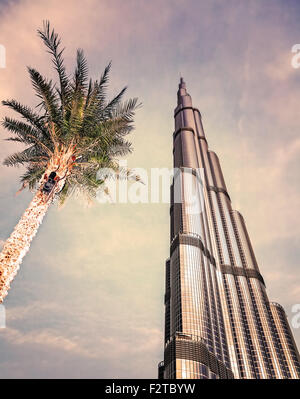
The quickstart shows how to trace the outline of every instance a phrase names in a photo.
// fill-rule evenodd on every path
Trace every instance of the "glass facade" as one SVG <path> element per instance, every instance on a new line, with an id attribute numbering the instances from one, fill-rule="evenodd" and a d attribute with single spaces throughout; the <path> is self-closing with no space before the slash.
<path id="1" fill-rule="evenodd" d="M 165 310 L 165 342 L 164 361 L 159 364 L 159 378 L 204 379 L 234 378 L 239 379 L 300 378 L 299 354 L 284 311 L 280 305 L 269 302 L 266 292 L 264 280 L 260 273 L 242 215 L 233 209 L 217 155 L 209 150 L 202 123 L 200 111 L 193 107 L 191 98 L 186 89 L 185 84 L 181 78 L 178 93 L 178 103 L 174 113 L 175 120 L 174 145 L 174 168 L 180 171 L 175 175 L 171 188 L 170 227 L 171 242 L 169 258 L 166 263 Z"/>

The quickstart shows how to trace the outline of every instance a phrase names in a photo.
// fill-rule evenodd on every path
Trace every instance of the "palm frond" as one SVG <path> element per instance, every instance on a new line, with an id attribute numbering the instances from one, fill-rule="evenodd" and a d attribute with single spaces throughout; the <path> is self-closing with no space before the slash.
<path id="1" fill-rule="evenodd" d="M 66 134 L 67 138 L 73 137 L 80 132 L 83 124 L 84 116 L 84 112 L 87 92 L 88 72 L 87 62 L 81 49 L 77 49 L 77 63 L 73 80 L 72 87 L 71 100 L 69 106 L 69 116 L 67 125 Z"/>
<path id="2" fill-rule="evenodd" d="M 29 189 L 34 189 L 41 178 L 44 172 L 44 168 L 40 166 L 29 166 L 26 171 L 21 177 L 21 179 L 20 179 L 23 184 L 23 186 L 26 185 L 28 185 Z"/>
<path id="3" fill-rule="evenodd" d="M 67 181 L 64 185 L 62 190 L 58 193 L 57 198 L 59 207 L 62 207 L 65 203 L 68 197 L 71 196 L 73 191 L 74 191 L 74 186 L 73 186 L 68 182 Z"/>
<path id="4" fill-rule="evenodd" d="M 114 119 L 121 118 L 128 122 L 133 122 L 133 118 L 135 114 L 135 112 L 141 105 L 141 103 L 138 104 L 138 100 L 137 98 L 133 98 L 126 101 L 114 108 L 110 115 L 111 118 L 116 118 Z"/>
<path id="5" fill-rule="evenodd" d="M 66 72 L 63 56 L 64 49 L 60 49 L 61 40 L 57 33 L 53 29 L 50 33 L 50 25 L 49 21 L 43 21 L 43 30 L 38 29 L 38 34 L 48 49 L 48 51 L 52 56 L 52 60 L 54 67 L 58 74 L 60 84 L 60 88 L 58 90 L 61 102 L 62 111 L 64 114 L 64 110 L 69 100 L 71 91 L 69 78 Z"/>
<path id="6" fill-rule="evenodd" d="M 109 153 L 111 157 L 116 157 L 123 156 L 127 155 L 132 152 L 132 143 L 128 141 L 120 140 L 115 140 L 115 142 L 109 149 Z"/>
<path id="7" fill-rule="evenodd" d="M 111 60 L 107 66 L 106 66 L 98 84 L 99 89 L 98 92 L 98 97 L 99 103 L 104 105 L 105 103 L 107 86 L 109 79 L 109 75 L 111 68 L 112 62 L 111 64 Z"/>
<path id="8" fill-rule="evenodd" d="M 31 124 L 37 129 L 39 130 L 44 137 L 49 138 L 49 134 L 46 127 L 45 128 L 45 123 L 46 119 L 44 115 L 42 116 L 32 110 L 30 107 L 23 105 L 17 101 L 13 99 L 11 100 L 4 100 L 2 101 L 2 105 L 6 106 L 12 109 L 16 112 L 21 115 L 21 117 Z"/>
<path id="9" fill-rule="evenodd" d="M 1 124 L 5 128 L 9 131 L 17 136 L 17 138 L 9 138 L 8 140 L 21 142 L 25 144 L 33 144 L 35 141 L 31 138 L 34 137 L 39 141 L 43 140 L 42 141 L 49 146 L 49 151 L 51 145 L 50 140 L 48 143 L 48 137 L 46 141 L 41 132 L 42 131 L 33 126 L 15 119 L 9 117 L 5 117 Z"/>
<path id="10" fill-rule="evenodd" d="M 78 49 L 77 52 L 77 63 L 74 76 L 74 92 L 76 92 L 80 90 L 82 91 L 87 88 L 88 76 L 88 68 L 87 61 L 84 55 L 84 53 L 82 49 Z"/>
<path id="11" fill-rule="evenodd" d="M 37 97 L 42 101 L 38 106 L 40 106 L 45 110 L 51 121 L 55 123 L 60 127 L 61 123 L 61 120 L 57 98 L 54 85 L 53 85 L 51 80 L 48 80 L 41 75 L 38 71 L 33 68 L 28 67 L 28 71 L 30 75 L 33 87 L 36 92 Z"/>
<path id="12" fill-rule="evenodd" d="M 18 166 L 23 165 L 29 163 L 37 163 L 47 165 L 48 158 L 43 156 L 38 152 L 37 153 L 36 148 L 34 145 L 20 152 L 15 153 L 5 158 L 3 164 L 7 166 Z"/>
<path id="13" fill-rule="evenodd" d="M 113 114 L 113 113 L 116 108 L 120 103 L 123 97 L 123 96 L 127 89 L 127 87 L 124 87 L 109 103 L 105 106 L 103 110 L 101 110 L 101 113 L 105 119 L 106 116 L 106 118 Z"/>

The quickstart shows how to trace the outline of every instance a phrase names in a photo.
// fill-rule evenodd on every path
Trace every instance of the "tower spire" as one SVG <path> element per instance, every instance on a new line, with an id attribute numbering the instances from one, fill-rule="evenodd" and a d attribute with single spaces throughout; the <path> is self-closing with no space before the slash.
<path id="1" fill-rule="evenodd" d="M 186 88 L 186 82 L 185 84 L 184 80 L 182 76 L 180 78 L 179 89 L 184 88 Z"/>
<path id="2" fill-rule="evenodd" d="M 188 106 L 192 106 L 192 101 L 190 96 L 187 91 L 186 86 L 186 84 L 182 76 L 180 78 L 179 86 L 177 94 L 178 100 L 177 104 L 178 106 L 182 105 L 183 107 Z"/>

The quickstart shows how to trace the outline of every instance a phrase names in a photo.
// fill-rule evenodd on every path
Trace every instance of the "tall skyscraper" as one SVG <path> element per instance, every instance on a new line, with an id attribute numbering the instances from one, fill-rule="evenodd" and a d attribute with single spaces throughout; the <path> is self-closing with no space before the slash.
<path id="1" fill-rule="evenodd" d="M 213 379 L 217 378 L 254 379 L 271 379 L 300 378 L 300 358 L 284 310 L 279 304 L 270 302 L 267 296 L 265 283 L 258 266 L 242 215 L 238 211 L 233 210 L 217 155 L 209 149 L 205 135 L 199 110 L 193 107 L 191 98 L 186 89 L 186 85 L 181 78 L 178 93 L 178 102 L 175 111 L 175 131 L 173 137 L 174 168 L 179 172 L 175 174 L 171 188 L 170 227 L 170 257 L 166 262 L 165 313 L 165 338 L 164 361 L 159 364 L 159 378 L 172 378 Z"/>

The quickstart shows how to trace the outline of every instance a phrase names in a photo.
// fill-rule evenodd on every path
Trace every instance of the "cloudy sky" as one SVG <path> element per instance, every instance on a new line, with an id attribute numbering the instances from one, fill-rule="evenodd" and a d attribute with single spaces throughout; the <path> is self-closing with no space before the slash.
<path id="1" fill-rule="evenodd" d="M 32 65 L 48 76 L 52 76 L 51 63 L 35 31 L 48 18 L 63 38 L 67 66 L 72 70 L 76 48 L 83 48 L 89 61 L 91 77 L 98 78 L 109 60 L 113 62 L 110 89 L 111 96 L 128 84 L 128 96 L 139 97 L 143 104 L 136 117 L 136 129 L 132 136 L 135 152 L 128 160 L 130 167 L 172 167 L 172 147 L 173 113 L 179 76 L 183 75 L 195 106 L 201 110 L 209 145 L 219 155 L 228 188 L 235 208 L 243 213 L 267 287 L 270 299 L 283 304 L 291 321 L 293 304 L 300 303 L 299 243 L 300 151 L 299 122 L 300 70 L 291 66 L 291 47 L 300 41 L 300 6 L 297 0 L 240 1 L 236 0 L 94 0 L 0 1 L 0 43 L 6 47 L 6 69 L 0 69 L 0 99 L 14 98 L 31 105 L 36 104 L 25 66 Z M 53 207 L 49 212 L 23 263 L 6 301 L 7 329 L 0 329 L 0 378 L 140 378 L 157 377 L 157 362 L 163 358 L 163 328 L 164 262 L 168 255 L 169 212 L 168 204 L 96 204 L 89 209 L 76 200 L 71 200 L 61 211 Z M 0 166 L 0 241 L 7 238 L 30 201 L 31 193 L 24 193 L 16 197 L 21 169 L 8 169 Z M 0 160 L 15 150 L 10 142 L 1 141 Z M 300 346 L 300 329 L 293 329 L 295 336 Z M 1 119 L 9 111 L 0 107 Z M 1 139 L 8 134 L 0 128 Z"/>

